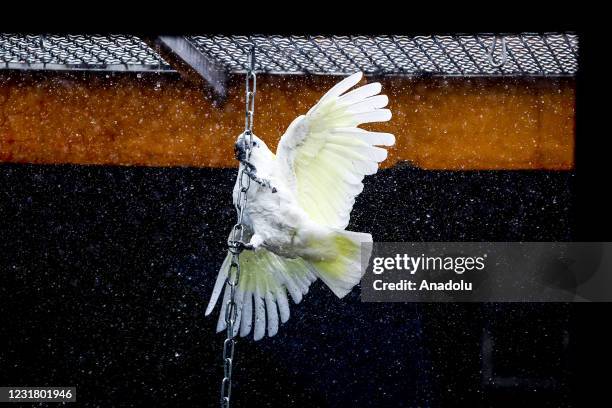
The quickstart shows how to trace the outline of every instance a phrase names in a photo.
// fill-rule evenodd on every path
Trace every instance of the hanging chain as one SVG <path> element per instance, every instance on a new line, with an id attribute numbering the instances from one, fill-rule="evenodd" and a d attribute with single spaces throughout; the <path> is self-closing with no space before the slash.
<path id="1" fill-rule="evenodd" d="M 223 346 L 223 359 L 224 375 L 221 385 L 221 408 L 229 408 L 230 404 L 232 381 L 232 373 L 235 343 L 234 334 L 237 312 L 237 306 L 235 300 L 235 295 L 240 275 L 240 266 L 239 257 L 244 248 L 244 228 L 243 220 L 244 212 L 247 202 L 247 194 L 250 186 L 251 178 L 244 172 L 245 166 L 240 167 L 238 178 L 239 182 L 239 188 L 237 200 L 237 222 L 234 226 L 228 244 L 228 248 L 231 258 L 226 284 L 230 291 L 229 299 L 226 305 L 225 320 L 227 329 L 226 336 Z M 250 157 L 253 139 L 252 129 L 253 125 L 255 95 L 256 91 L 255 56 L 254 45 L 250 49 L 249 65 L 246 77 L 245 110 L 245 130 L 244 130 L 246 162 Z"/>

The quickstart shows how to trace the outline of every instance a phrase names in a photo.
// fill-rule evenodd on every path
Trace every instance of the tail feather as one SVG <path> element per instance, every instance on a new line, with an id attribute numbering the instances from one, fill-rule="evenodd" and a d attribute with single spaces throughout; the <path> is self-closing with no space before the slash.
<path id="1" fill-rule="evenodd" d="M 362 246 L 361 243 L 372 243 L 372 238 L 370 234 L 339 230 L 337 230 L 333 238 L 333 242 L 336 247 L 336 251 L 339 255 L 335 258 L 330 260 L 316 261 L 311 262 L 314 271 L 319 278 L 331 289 L 334 294 L 340 298 L 346 296 L 361 279 L 362 275 L 362 248 L 368 251 L 365 255 L 365 259 L 368 260 L 371 254 L 371 246 L 368 245 Z"/>

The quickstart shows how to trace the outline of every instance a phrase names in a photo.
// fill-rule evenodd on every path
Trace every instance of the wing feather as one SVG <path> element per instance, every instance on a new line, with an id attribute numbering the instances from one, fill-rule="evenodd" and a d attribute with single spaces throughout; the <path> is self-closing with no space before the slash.
<path id="1" fill-rule="evenodd" d="M 283 323 L 287 322 L 290 316 L 290 312 L 289 305 L 285 290 L 281 288 L 276 288 L 276 297 L 277 303 L 281 320 L 282 324 Z"/>
<path id="2" fill-rule="evenodd" d="M 357 72 L 346 78 L 342 81 L 337 84 L 328 91 L 321 99 L 309 112 L 310 113 L 315 110 L 316 110 L 319 104 L 324 104 L 329 101 L 335 99 L 339 96 L 344 93 L 355 85 L 361 80 L 363 76 L 363 72 Z"/>
<path id="3" fill-rule="evenodd" d="M 309 268 L 306 262 L 300 258 L 290 259 L 281 257 L 265 249 L 261 248 L 256 251 L 244 251 L 240 257 L 240 268 L 241 272 L 235 299 L 237 310 L 234 334 L 243 337 L 252 332 L 255 340 L 260 340 L 264 335 L 273 336 L 279 331 L 280 322 L 285 323 L 290 316 L 287 292 L 295 304 L 300 303 L 304 295 L 308 293 L 309 287 L 317 278 Z M 223 263 L 209 303 L 206 312 L 206 316 L 211 313 L 223 292 L 222 300 L 216 330 L 221 331 L 226 329 L 225 313 L 229 299 L 230 290 L 225 283 L 230 263 L 229 253 Z"/>
<path id="4" fill-rule="evenodd" d="M 243 337 L 247 335 L 251 332 L 253 315 L 252 309 L 253 307 L 253 294 L 250 292 L 245 292 L 245 297 L 241 317 L 240 332 L 240 336 Z"/>
<path id="5" fill-rule="evenodd" d="M 379 95 L 382 88 L 381 83 L 372 83 L 351 90 L 362 78 L 362 73 L 355 73 L 332 87 L 306 115 L 298 117 L 289 127 L 281 139 L 277 151 L 277 157 L 288 184 L 296 195 L 300 205 L 315 222 L 334 228 L 344 229 L 348 224 L 355 197 L 363 191 L 363 176 L 377 173 L 378 164 L 387 158 L 387 150 L 378 146 L 392 146 L 396 140 L 392 134 L 379 132 L 370 132 L 357 127 L 362 124 L 389 121 L 392 116 L 390 109 L 384 109 L 388 102 L 388 96 Z"/>
<path id="6" fill-rule="evenodd" d="M 370 83 L 355 89 L 351 91 L 346 93 L 338 98 L 338 104 L 349 105 L 367 98 L 371 97 L 380 93 L 382 89 L 382 85 L 377 82 L 373 83 Z"/>
<path id="7" fill-rule="evenodd" d="M 277 334 L 279 326 L 279 321 L 276 303 L 274 300 L 272 292 L 268 291 L 265 296 L 265 301 L 267 321 L 268 336 L 271 337 Z"/>
<path id="8" fill-rule="evenodd" d="M 257 289 L 254 294 L 255 323 L 254 332 L 254 340 L 259 340 L 264 337 L 265 333 L 266 321 L 266 309 L 264 301 L 261 293 L 259 289 Z"/>

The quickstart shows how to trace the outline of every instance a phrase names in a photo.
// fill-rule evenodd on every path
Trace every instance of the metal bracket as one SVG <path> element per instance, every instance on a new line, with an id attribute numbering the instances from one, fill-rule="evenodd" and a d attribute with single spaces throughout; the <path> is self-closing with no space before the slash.
<path id="1" fill-rule="evenodd" d="M 497 68 L 501 68 L 506 63 L 507 59 L 507 48 L 506 41 L 505 37 L 501 36 L 501 48 L 502 46 L 501 55 L 501 60 L 496 60 L 494 56 L 498 38 L 498 36 L 494 36 L 490 50 L 487 55 L 489 62 L 493 67 Z"/>
<path id="2" fill-rule="evenodd" d="M 226 70 L 213 60 L 199 50 L 186 38 L 182 36 L 159 36 L 155 38 L 149 38 L 143 39 L 147 44 L 158 51 L 164 60 L 170 64 L 174 69 L 180 73 L 182 77 L 191 82 L 199 84 L 205 83 L 213 92 L 216 102 L 223 102 L 227 95 L 227 74 Z"/>

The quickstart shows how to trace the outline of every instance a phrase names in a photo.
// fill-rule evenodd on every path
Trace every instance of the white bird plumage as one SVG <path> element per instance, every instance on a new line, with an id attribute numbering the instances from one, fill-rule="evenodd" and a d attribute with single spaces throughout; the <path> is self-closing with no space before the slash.
<path id="1" fill-rule="evenodd" d="M 385 108 L 389 99 L 381 93 L 380 83 L 372 83 L 348 91 L 362 79 L 362 73 L 358 72 L 346 78 L 330 89 L 308 113 L 295 119 L 281 138 L 275 156 L 256 135 L 249 162 L 259 183 L 252 181 L 244 216 L 246 237 L 253 249 L 244 251 L 240 258 L 241 274 L 236 293 L 237 315 L 234 334 L 244 336 L 253 331 L 255 340 L 261 339 L 267 333 L 270 337 L 277 333 L 280 322 L 286 322 L 290 315 L 287 291 L 296 305 L 308 291 L 310 284 L 319 278 L 341 299 L 361 280 L 361 243 L 373 241 L 370 234 L 345 231 L 356 196 L 363 190 L 362 178 L 377 172 L 379 163 L 387 158 L 387 150 L 376 146 L 392 146 L 396 140 L 393 134 L 367 131 L 357 127 L 361 124 L 391 120 L 391 112 Z M 211 313 L 223 289 L 229 266 L 229 255 L 222 264 L 206 313 Z M 225 330 L 225 309 L 229 296 L 229 290 L 225 290 L 216 331 Z M 242 134 L 237 141 L 238 150 L 246 141 Z M 234 189 L 234 205 L 237 199 L 238 180 Z"/>

